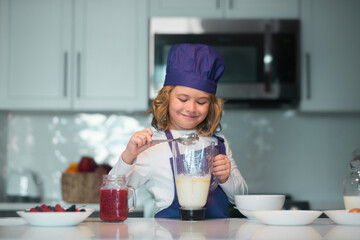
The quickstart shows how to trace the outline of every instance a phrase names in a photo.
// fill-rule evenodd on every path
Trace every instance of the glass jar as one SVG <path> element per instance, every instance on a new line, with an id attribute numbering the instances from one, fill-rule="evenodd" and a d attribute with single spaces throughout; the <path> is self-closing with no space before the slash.
<path id="1" fill-rule="evenodd" d="M 345 178 L 343 186 L 344 186 L 343 193 L 345 209 L 349 210 L 353 208 L 360 208 L 360 149 L 358 149 L 353 152 L 353 158 L 350 162 L 350 174 Z"/>
<path id="2" fill-rule="evenodd" d="M 128 212 L 135 210 L 136 197 L 135 190 L 131 186 L 127 186 L 125 176 L 121 175 L 104 175 L 102 185 L 100 189 L 100 218 L 104 221 L 125 221 L 128 217 Z M 130 207 L 128 205 L 128 200 L 132 197 L 132 203 Z M 129 190 L 133 193 L 128 195 Z"/>

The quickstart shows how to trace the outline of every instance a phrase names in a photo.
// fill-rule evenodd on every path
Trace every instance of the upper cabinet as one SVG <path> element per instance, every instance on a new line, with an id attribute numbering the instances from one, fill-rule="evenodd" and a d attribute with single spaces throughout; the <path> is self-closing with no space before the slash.
<path id="1" fill-rule="evenodd" d="M 148 103 L 147 86 L 147 29 L 146 0 L 85 0 L 81 1 L 75 0 L 75 44 L 73 56 L 76 68 L 74 72 L 75 83 L 73 95 L 75 96 L 74 103 L 74 109 L 86 109 L 91 110 L 95 109 L 106 110 L 147 110 Z"/>
<path id="2" fill-rule="evenodd" d="M 294 19 L 299 17 L 299 0 L 228 0 L 226 1 L 222 1 L 224 6 L 224 16 L 227 18 L 273 18 Z"/>
<path id="3" fill-rule="evenodd" d="M 176 0 L 151 0 L 151 16 L 190 16 L 208 18 L 299 18 L 299 0 L 184 0 L 180 1 Z"/>
<path id="4" fill-rule="evenodd" d="M 358 25 L 360 22 L 360 1 L 356 0 L 303 0 L 301 6 L 301 15 L 303 35 L 302 44 L 303 53 L 302 58 L 302 95 L 301 110 L 306 111 L 360 111 L 360 69 L 359 65 L 360 47 L 360 29 Z"/>
<path id="5" fill-rule="evenodd" d="M 40 110 L 70 110 L 113 111 L 124 110 L 129 111 L 146 110 L 148 105 L 147 88 L 147 0 L 142 0 L 1 0 L 0 45 L 0 62 L 2 70 L 0 80 L 6 89 L 4 103 L 0 107 L 9 109 Z"/>
<path id="6" fill-rule="evenodd" d="M 151 0 L 150 11 L 151 16 L 190 16 L 216 18 L 214 17 L 220 18 L 223 14 L 222 4 L 223 0 L 180 0 L 182 1 L 176 0 Z"/>
<path id="7" fill-rule="evenodd" d="M 2 107 L 12 109 L 21 108 L 25 109 L 32 108 L 41 109 L 46 107 L 60 109 L 70 108 L 70 72 L 69 65 L 70 61 L 71 37 L 71 6 L 70 1 L 44 0 L 1 0 L 0 4 L 0 32 L 1 36 L 0 49 L 0 66 L 1 70 L 0 81 L 3 87 L 3 102 Z"/>

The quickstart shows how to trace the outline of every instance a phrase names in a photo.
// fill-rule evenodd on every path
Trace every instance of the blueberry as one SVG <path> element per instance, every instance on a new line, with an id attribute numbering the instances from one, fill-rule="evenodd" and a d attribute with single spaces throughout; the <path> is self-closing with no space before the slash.
<path id="1" fill-rule="evenodd" d="M 71 205 L 70 207 L 66 209 L 66 212 L 75 212 L 76 210 L 76 206 L 75 205 Z"/>

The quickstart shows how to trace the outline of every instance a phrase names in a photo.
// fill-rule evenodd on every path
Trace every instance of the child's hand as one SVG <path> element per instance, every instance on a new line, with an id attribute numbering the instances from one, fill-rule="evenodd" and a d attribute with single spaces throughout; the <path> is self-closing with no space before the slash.
<path id="1" fill-rule="evenodd" d="M 122 154 L 122 160 L 128 164 L 133 164 L 134 161 L 139 154 L 151 146 L 153 131 L 149 128 L 147 128 L 143 130 L 135 133 L 131 138 L 126 148 Z"/>
<path id="2" fill-rule="evenodd" d="M 216 156 L 215 155 L 213 162 L 213 175 L 218 179 L 220 183 L 225 183 L 227 180 L 230 174 L 231 169 L 231 165 L 230 161 L 227 157 L 226 155 L 220 154 Z"/>

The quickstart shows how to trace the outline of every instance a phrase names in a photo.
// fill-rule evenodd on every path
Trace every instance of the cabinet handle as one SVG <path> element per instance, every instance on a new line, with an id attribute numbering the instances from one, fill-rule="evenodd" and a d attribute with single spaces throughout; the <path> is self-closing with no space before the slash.
<path id="1" fill-rule="evenodd" d="M 234 5 L 234 1 L 233 0 L 229 0 L 229 9 L 233 9 Z"/>
<path id="2" fill-rule="evenodd" d="M 311 98 L 311 61 L 310 54 L 308 53 L 306 53 L 305 57 L 306 73 L 306 98 L 309 99 Z"/>
<path id="3" fill-rule="evenodd" d="M 216 3 L 216 8 L 219 9 L 220 9 L 220 0 L 217 0 Z"/>
<path id="4" fill-rule="evenodd" d="M 64 52 L 64 64 L 63 69 L 64 73 L 63 71 L 64 77 L 63 75 L 64 82 L 64 86 L 63 93 L 64 97 L 67 97 L 67 93 L 68 77 L 68 52 Z"/>
<path id="5" fill-rule="evenodd" d="M 81 82 L 81 54 L 79 51 L 77 54 L 77 95 L 78 99 L 80 96 L 81 90 L 80 92 Z"/>

